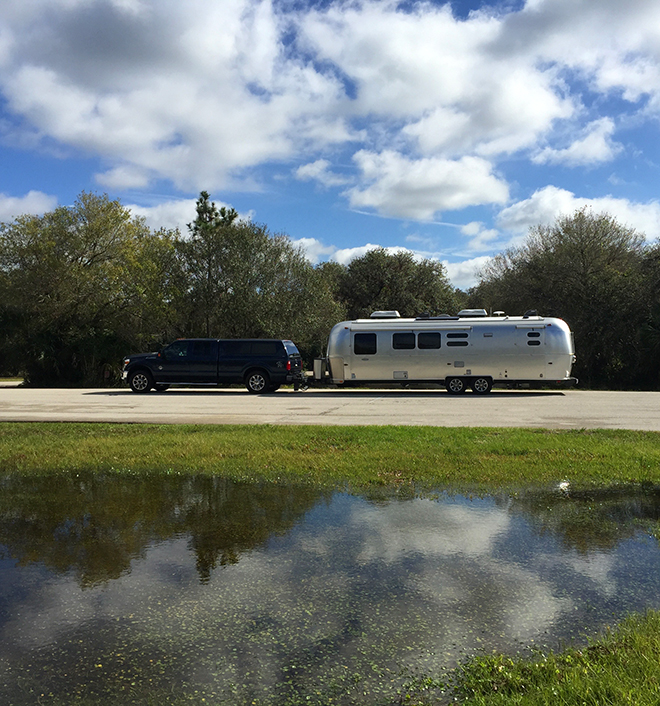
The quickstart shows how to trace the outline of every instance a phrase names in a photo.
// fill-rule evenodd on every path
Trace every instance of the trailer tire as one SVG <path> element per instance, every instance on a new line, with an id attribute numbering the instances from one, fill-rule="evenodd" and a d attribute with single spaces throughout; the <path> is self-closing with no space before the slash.
<path id="1" fill-rule="evenodd" d="M 464 393 L 466 389 L 465 379 L 461 377 L 447 377 L 445 383 L 446 389 L 449 394 L 454 394 L 456 395 Z"/>
<path id="2" fill-rule="evenodd" d="M 471 384 L 471 388 L 473 393 L 482 395 L 490 393 L 492 386 L 492 379 L 488 377 L 477 377 L 472 380 Z"/>

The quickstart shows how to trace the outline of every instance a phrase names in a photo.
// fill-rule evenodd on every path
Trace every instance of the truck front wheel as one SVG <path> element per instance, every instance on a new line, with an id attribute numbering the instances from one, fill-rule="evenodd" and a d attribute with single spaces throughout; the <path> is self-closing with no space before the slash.
<path id="1" fill-rule="evenodd" d="M 130 374 L 129 381 L 129 385 L 132 391 L 138 393 L 145 393 L 149 392 L 153 385 L 153 379 L 150 373 L 144 370 L 138 370 Z"/>

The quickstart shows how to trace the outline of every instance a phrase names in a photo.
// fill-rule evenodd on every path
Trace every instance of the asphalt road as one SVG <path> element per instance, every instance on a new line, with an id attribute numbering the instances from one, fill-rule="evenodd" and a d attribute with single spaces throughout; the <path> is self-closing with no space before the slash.
<path id="1" fill-rule="evenodd" d="M 171 389 L 166 392 L 137 395 L 127 389 L 30 389 L 5 384 L 0 387 L 0 421 L 64 421 L 162 423 L 362 425 L 517 426 L 552 428 L 616 428 L 660 431 L 660 392 L 564 391 L 524 391 L 494 390 L 490 395 L 480 396 L 469 393 L 459 396 L 448 395 L 444 390 L 370 390 L 312 389 L 302 392 L 283 389 L 271 395 L 252 395 L 242 389 Z"/>

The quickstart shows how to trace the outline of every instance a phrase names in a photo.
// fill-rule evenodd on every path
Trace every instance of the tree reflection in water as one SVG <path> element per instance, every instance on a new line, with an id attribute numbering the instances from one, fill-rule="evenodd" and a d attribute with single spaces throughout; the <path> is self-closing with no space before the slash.
<path id="1" fill-rule="evenodd" d="M 0 500 L 0 541 L 7 555 L 23 566 L 36 561 L 59 573 L 75 571 L 81 586 L 91 587 L 116 578 L 130 570 L 131 561 L 141 556 L 149 545 L 181 535 L 188 535 L 201 582 L 207 582 L 215 567 L 237 562 L 240 555 L 264 543 L 274 534 L 285 533 L 325 496 L 322 492 L 303 486 L 239 484 L 218 477 L 165 475 L 143 476 L 77 474 L 30 478 L 10 476 L 3 479 Z"/>

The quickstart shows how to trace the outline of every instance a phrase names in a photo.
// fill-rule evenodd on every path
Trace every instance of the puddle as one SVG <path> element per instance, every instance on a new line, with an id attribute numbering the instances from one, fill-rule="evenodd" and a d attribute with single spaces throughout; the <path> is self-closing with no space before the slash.
<path id="1" fill-rule="evenodd" d="M 555 648 L 603 628 L 629 612 L 660 607 L 660 548 L 647 529 L 660 517 L 660 499 L 655 491 L 573 495 L 563 491 L 480 498 L 449 496 L 409 499 L 376 499 L 288 486 L 239 485 L 205 477 L 86 477 L 27 479 L 9 476 L 0 483 L 0 702 L 15 704 L 54 703 L 145 704 L 154 703 L 270 704 L 299 703 L 376 704 L 396 702 L 397 690 L 411 671 L 437 673 L 471 654 L 496 650 L 515 652 L 532 646 Z"/>

